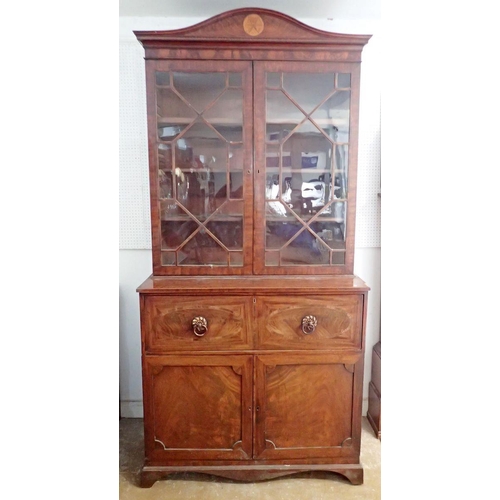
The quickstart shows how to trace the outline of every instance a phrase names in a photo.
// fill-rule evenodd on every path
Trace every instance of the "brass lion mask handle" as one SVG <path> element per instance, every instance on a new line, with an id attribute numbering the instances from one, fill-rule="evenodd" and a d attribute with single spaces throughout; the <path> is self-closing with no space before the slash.
<path id="1" fill-rule="evenodd" d="M 311 315 L 306 315 L 302 320 L 302 329 L 303 333 L 307 335 L 313 333 L 318 323 L 317 319 L 315 316 Z"/>
<path id="2" fill-rule="evenodd" d="M 208 323 L 206 319 L 202 316 L 198 316 L 198 317 L 193 318 L 192 323 L 193 331 L 195 335 L 199 337 L 203 336 L 207 333 L 208 329 Z"/>

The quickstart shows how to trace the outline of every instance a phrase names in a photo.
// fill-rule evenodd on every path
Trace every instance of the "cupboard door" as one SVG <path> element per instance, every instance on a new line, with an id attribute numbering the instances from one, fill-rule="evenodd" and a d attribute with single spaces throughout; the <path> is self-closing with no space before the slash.
<path id="1" fill-rule="evenodd" d="M 256 420 L 254 450 L 254 458 L 277 459 L 290 459 L 340 457 L 348 459 L 357 455 L 360 448 L 362 382 L 363 359 L 361 353 L 341 355 L 335 354 L 265 354 L 256 356 Z"/>
<path id="2" fill-rule="evenodd" d="M 242 274 L 251 270 L 253 202 L 252 181 L 252 78 L 250 62 L 233 61 L 167 61 L 147 60 L 147 69 L 149 150 L 150 154 L 150 186 L 152 215 L 153 265 L 155 275 L 180 274 Z"/>
<path id="3" fill-rule="evenodd" d="M 235 460 L 252 458 L 252 357 L 243 355 L 227 355 L 191 356 L 175 356 L 145 357 L 144 400 L 149 403 L 145 406 L 145 438 L 146 454 L 151 464 L 174 460 L 230 459 Z"/>
<path id="4" fill-rule="evenodd" d="M 313 265 L 315 274 L 351 274 L 353 264 L 354 218 L 349 215 L 354 213 L 355 195 L 359 68 L 350 63 L 259 62 L 254 65 L 255 93 L 255 198 L 256 208 L 255 239 L 255 270 L 260 274 L 310 274 Z"/>

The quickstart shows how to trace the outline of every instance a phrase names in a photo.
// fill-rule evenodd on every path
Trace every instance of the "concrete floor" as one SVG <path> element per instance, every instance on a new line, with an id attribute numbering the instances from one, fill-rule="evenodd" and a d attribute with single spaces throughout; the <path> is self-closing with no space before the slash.
<path id="1" fill-rule="evenodd" d="M 138 474 L 143 462 L 143 419 L 120 419 L 120 471 L 119 496 L 120 500 L 158 499 L 179 500 L 248 500 L 371 500 L 381 500 L 380 481 L 381 474 L 380 459 L 381 443 L 375 436 L 373 431 L 367 420 L 363 417 L 361 459 L 364 469 L 364 485 L 353 486 L 343 476 L 331 474 L 313 477 L 293 476 L 255 483 L 240 483 L 203 475 L 184 473 L 158 481 L 150 488 L 138 488 Z"/>

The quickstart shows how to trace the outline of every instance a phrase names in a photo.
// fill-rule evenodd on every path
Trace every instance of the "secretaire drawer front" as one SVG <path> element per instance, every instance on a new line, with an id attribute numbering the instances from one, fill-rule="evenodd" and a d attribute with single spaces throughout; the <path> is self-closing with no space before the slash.
<path id="1" fill-rule="evenodd" d="M 331 297 L 310 297 L 306 298 L 290 297 L 257 297 L 258 348 L 275 349 L 361 349 L 363 311 L 363 295 L 339 295 Z"/>
<path id="2" fill-rule="evenodd" d="M 147 352 L 158 352 L 178 350 L 189 350 L 240 349 L 252 347 L 252 297 L 200 297 L 144 296 L 142 317 L 144 337 Z"/>

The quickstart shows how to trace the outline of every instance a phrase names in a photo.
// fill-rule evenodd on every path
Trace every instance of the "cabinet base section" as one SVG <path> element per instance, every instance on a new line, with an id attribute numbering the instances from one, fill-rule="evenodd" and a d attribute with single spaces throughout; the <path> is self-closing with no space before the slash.
<path id="1" fill-rule="evenodd" d="M 263 481 L 289 475 L 310 472 L 329 472 L 339 474 L 345 477 L 354 485 L 361 485 L 363 482 L 363 468 L 361 464 L 332 464 L 310 465 L 295 465 L 274 465 L 208 466 L 144 466 L 141 471 L 140 482 L 140 486 L 144 488 L 149 488 L 158 480 L 162 479 L 171 474 L 191 472 L 212 475 L 228 479 L 245 482 L 250 482 Z"/>

